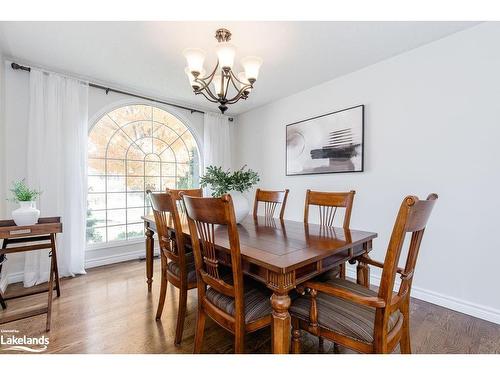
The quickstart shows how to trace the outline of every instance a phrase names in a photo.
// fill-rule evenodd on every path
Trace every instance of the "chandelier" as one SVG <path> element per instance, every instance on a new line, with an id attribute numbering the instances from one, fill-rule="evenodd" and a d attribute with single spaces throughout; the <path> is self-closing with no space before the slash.
<path id="1" fill-rule="evenodd" d="M 218 60 L 216 66 L 210 74 L 205 77 L 205 71 L 203 65 L 205 58 L 205 51 L 197 48 L 187 48 L 183 53 L 187 61 L 188 67 L 184 68 L 194 93 L 197 95 L 201 94 L 209 101 L 215 103 L 220 103 L 218 107 L 223 114 L 228 109 L 227 105 L 235 103 L 241 99 L 247 99 L 258 76 L 260 67 L 262 64 L 262 59 L 254 56 L 245 57 L 240 61 L 244 71 L 234 74 L 233 67 L 236 49 L 234 45 L 230 44 L 231 34 L 229 30 L 222 28 L 216 31 L 215 37 L 218 42 L 216 52 Z"/>

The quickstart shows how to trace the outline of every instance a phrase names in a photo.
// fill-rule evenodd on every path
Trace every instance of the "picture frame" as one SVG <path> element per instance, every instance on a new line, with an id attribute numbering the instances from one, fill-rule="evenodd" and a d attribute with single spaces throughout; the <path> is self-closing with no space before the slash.
<path id="1" fill-rule="evenodd" d="M 339 173 L 364 172 L 364 105 L 355 106 L 313 117 L 286 125 L 285 144 L 285 176 Z"/>

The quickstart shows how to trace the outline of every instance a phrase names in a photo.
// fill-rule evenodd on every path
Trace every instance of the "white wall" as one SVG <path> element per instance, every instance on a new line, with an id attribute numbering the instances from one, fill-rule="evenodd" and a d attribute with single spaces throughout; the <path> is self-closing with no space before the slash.
<path id="1" fill-rule="evenodd" d="M 486 23 L 456 34 L 243 114 L 238 117 L 236 137 L 238 147 L 234 166 L 247 164 L 261 174 L 260 187 L 270 189 L 290 188 L 290 196 L 286 214 L 287 219 L 302 220 L 305 189 L 332 191 L 357 190 L 350 227 L 378 232 L 379 236 L 374 243 L 373 257 L 382 261 L 399 205 L 406 194 L 415 194 L 422 198 L 432 191 L 440 195 L 423 242 L 413 287 L 413 296 L 500 323 L 500 294 L 497 289 L 500 248 L 496 234 L 500 220 L 500 201 L 497 196 L 500 189 L 500 104 L 500 48 L 500 23 Z M 285 124 L 365 103 L 365 172 L 285 177 Z M 372 268 L 372 283 L 378 284 L 377 270 Z"/>
<path id="2" fill-rule="evenodd" d="M 11 61 L 5 61 L 0 70 L 0 89 L 4 85 L 5 111 L 0 112 L 6 116 L 3 126 L 0 118 L 0 133 L 1 137 L 0 148 L 4 142 L 6 148 L 2 152 L 0 163 L 0 211 L 2 208 L 8 187 L 13 180 L 24 178 L 26 174 L 26 146 L 29 104 L 29 74 L 22 71 L 15 71 L 10 67 Z M 140 241 L 134 244 L 123 244 L 103 248 L 88 250 L 86 254 L 86 267 L 92 267 L 137 258 L 145 255 L 144 242 Z M 101 89 L 89 88 L 89 127 L 100 116 L 112 108 L 127 104 L 145 102 L 125 95 L 111 93 L 107 95 Z M 179 117 L 191 128 L 201 147 L 203 140 L 203 115 L 159 105 Z M 24 264 L 24 254 L 13 254 L 8 257 L 0 288 L 5 287 L 5 279 L 7 275 L 9 283 L 21 281 Z M 11 211 L 15 208 L 14 204 L 6 202 L 4 212 L 0 212 L 2 217 L 11 217 Z M 0 104 L 2 98 L 0 93 Z"/>

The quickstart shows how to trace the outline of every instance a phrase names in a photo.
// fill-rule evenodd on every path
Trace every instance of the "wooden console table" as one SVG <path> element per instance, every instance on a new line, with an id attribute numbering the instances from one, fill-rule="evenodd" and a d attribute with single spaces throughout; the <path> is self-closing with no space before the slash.
<path id="1" fill-rule="evenodd" d="M 57 262 L 56 245 L 56 233 L 62 233 L 62 225 L 60 221 L 60 217 L 50 217 L 48 218 L 40 218 L 37 224 L 29 226 L 16 226 L 13 220 L 4 220 L 0 221 L 0 239 L 4 239 L 0 252 L 0 260 L 2 260 L 6 254 L 34 251 L 44 249 L 50 249 L 49 255 L 51 262 L 48 287 L 41 287 L 37 286 L 11 293 L 7 290 L 4 296 L 0 293 L 0 304 L 3 310 L 7 309 L 6 300 L 22 297 L 44 292 L 48 292 L 48 301 L 47 306 L 37 307 L 17 313 L 2 315 L 0 318 L 0 324 L 2 324 L 38 315 L 47 314 L 46 330 L 50 331 L 53 294 L 54 287 L 59 298 L 60 294 L 60 286 Z M 2 267 L 0 263 L 0 272 Z"/>

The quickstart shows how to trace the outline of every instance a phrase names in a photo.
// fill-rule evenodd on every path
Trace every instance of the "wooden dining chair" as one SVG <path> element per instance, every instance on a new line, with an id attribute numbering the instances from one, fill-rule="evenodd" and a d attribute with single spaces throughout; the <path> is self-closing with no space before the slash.
<path id="1" fill-rule="evenodd" d="M 352 209 L 354 199 L 355 191 L 345 192 L 322 192 L 307 190 L 306 195 L 304 213 L 304 223 L 309 223 L 309 211 L 311 205 L 318 207 L 319 215 L 319 224 L 325 226 L 335 226 L 335 217 L 339 207 L 345 209 L 342 227 L 347 229 L 349 228 Z"/>
<path id="2" fill-rule="evenodd" d="M 182 228 L 177 205 L 174 196 L 169 192 L 165 193 L 149 193 L 157 229 L 161 258 L 161 281 L 159 301 L 156 316 L 156 320 L 160 320 L 165 302 L 167 287 L 169 283 L 179 289 L 179 304 L 177 316 L 177 325 L 174 343 L 178 345 L 181 343 L 186 312 L 187 298 L 187 294 L 188 290 L 196 288 L 196 273 L 192 253 L 187 254 Z"/>
<path id="3" fill-rule="evenodd" d="M 258 215 L 259 202 L 263 202 L 265 210 L 265 217 L 270 218 L 274 218 L 275 212 L 277 207 L 281 205 L 280 210 L 279 218 L 283 220 L 289 189 L 286 189 L 282 191 L 274 191 L 257 189 L 255 195 L 253 215 L 254 219 L 256 219 Z"/>
<path id="4" fill-rule="evenodd" d="M 322 226 L 326 226 L 331 227 L 335 226 L 335 218 L 339 208 L 344 209 L 344 218 L 341 226 L 345 229 L 349 229 L 353 203 L 355 194 L 354 190 L 347 192 L 322 192 L 307 190 L 306 193 L 304 213 L 304 223 L 309 223 L 309 216 L 310 206 L 317 206 L 319 214 L 319 224 Z M 346 267 L 345 263 L 342 263 L 321 277 L 325 279 L 337 277 L 345 278 Z"/>
<path id="5" fill-rule="evenodd" d="M 361 353 L 391 353 L 399 343 L 401 353 L 407 354 L 411 353 L 410 334 L 409 330 L 410 294 L 415 267 L 423 235 L 429 218 L 438 196 L 431 193 L 426 200 L 420 200 L 414 196 L 408 196 L 403 200 L 398 213 L 383 264 L 373 260 L 366 255 L 362 255 L 357 261 L 382 268 L 381 281 L 377 292 L 353 282 L 337 278 L 325 282 L 311 281 L 305 283 L 299 288 L 305 295 L 294 300 L 290 308 L 292 319 L 292 351 L 296 353 L 300 352 L 300 329 L 305 330 L 316 336 L 322 337 Z M 399 269 L 398 264 L 407 233 L 411 233 L 405 267 Z M 397 274 L 402 278 L 398 292 L 392 292 Z"/>
<path id="6" fill-rule="evenodd" d="M 199 198 L 183 195 L 193 246 L 193 250 L 197 275 L 198 291 L 198 311 L 195 336 L 194 354 L 201 351 L 204 332 L 205 320 L 207 315 L 218 324 L 235 335 L 235 353 L 244 353 L 244 346 L 245 334 L 269 326 L 272 320 L 271 315 L 270 292 L 249 279 L 243 277 L 239 237 L 232 200 L 228 194 L 220 198 Z M 221 256 L 218 252 L 216 242 L 219 235 L 224 242 L 229 242 L 231 252 Z M 223 269 L 222 258 L 231 269 Z"/>

